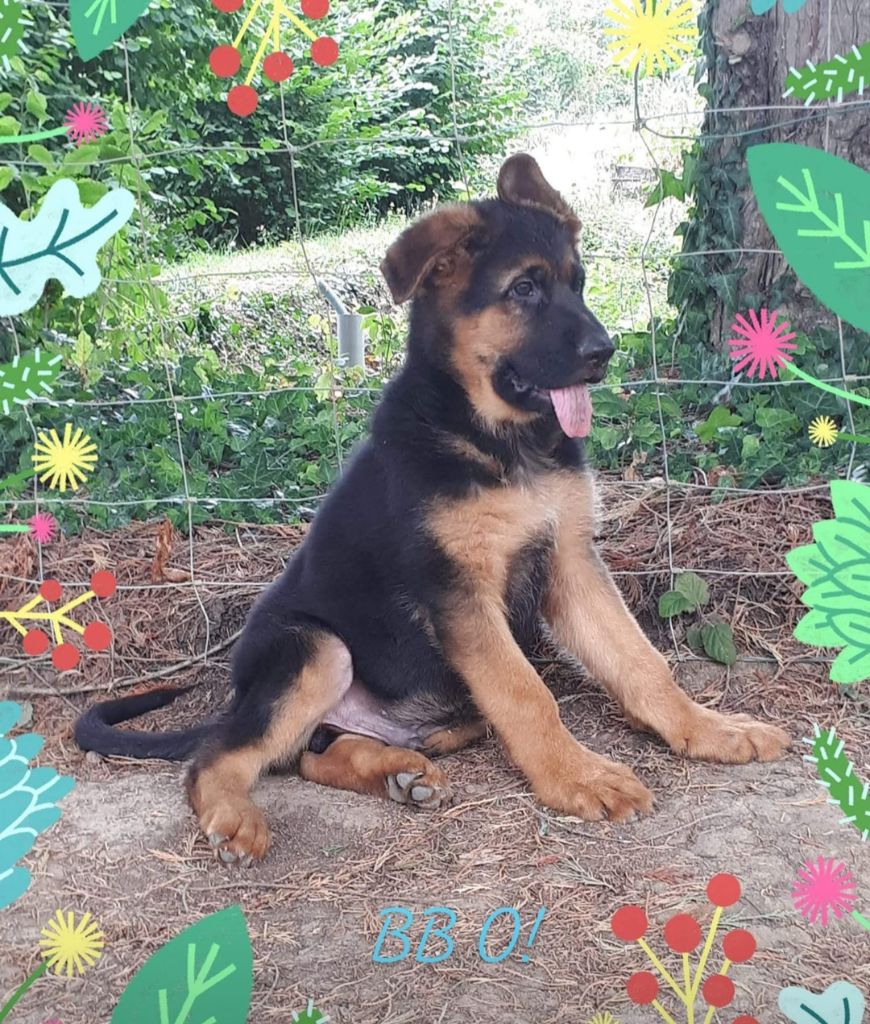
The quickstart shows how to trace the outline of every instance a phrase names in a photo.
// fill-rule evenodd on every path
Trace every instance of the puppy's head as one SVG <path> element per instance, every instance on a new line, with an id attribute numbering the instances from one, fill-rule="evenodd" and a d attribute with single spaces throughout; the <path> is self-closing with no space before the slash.
<path id="1" fill-rule="evenodd" d="M 585 384 L 602 380 L 613 349 L 609 336 L 583 302 L 584 273 L 576 249 L 579 220 L 557 191 L 548 184 L 534 159 L 522 153 L 507 160 L 499 172 L 498 199 L 444 207 L 414 223 L 392 245 L 380 266 L 396 303 L 414 299 L 413 332 L 428 333 L 427 350 L 460 381 L 479 417 L 492 426 L 526 422 L 541 416 L 555 416 L 568 436 L 586 436 L 591 426 L 591 405 Z"/>

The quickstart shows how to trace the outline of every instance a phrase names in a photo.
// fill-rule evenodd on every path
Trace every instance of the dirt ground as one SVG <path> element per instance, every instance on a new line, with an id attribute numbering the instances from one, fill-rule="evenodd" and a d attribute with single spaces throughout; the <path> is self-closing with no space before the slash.
<path id="1" fill-rule="evenodd" d="M 767 659 L 728 669 L 695 659 L 680 641 L 677 674 L 683 686 L 705 705 L 753 714 L 786 726 L 796 741 L 786 760 L 737 768 L 691 763 L 672 756 L 656 739 L 632 732 L 607 698 L 577 668 L 543 653 L 541 667 L 575 736 L 633 768 L 657 796 L 654 814 L 630 824 L 584 823 L 539 808 L 493 738 L 442 761 L 459 795 L 453 808 L 433 815 L 318 787 L 290 776 L 270 776 L 256 790 L 275 831 L 275 847 L 265 863 L 245 871 L 218 865 L 183 802 L 180 767 L 83 756 L 70 739 L 74 716 L 114 680 L 137 679 L 198 649 L 202 609 L 183 586 L 168 601 L 161 583 L 148 590 L 159 526 L 141 524 L 112 535 L 88 534 L 47 549 L 46 574 L 82 579 L 81 567 L 113 565 L 122 587 L 110 616 L 116 639 L 115 663 L 95 655 L 87 670 L 56 676 L 46 666 L 9 669 L 2 691 L 34 703 L 33 729 L 46 736 L 45 762 L 75 776 L 78 785 L 63 803 L 63 816 L 26 861 L 35 878 L 27 895 L 0 915 L 0 995 L 10 993 L 37 964 L 39 929 L 58 907 L 91 912 L 104 930 L 108 945 L 100 964 L 80 979 L 42 978 L 9 1017 L 12 1024 L 105 1023 L 126 983 L 151 953 L 201 916 L 238 902 L 245 912 L 256 957 L 251 1022 L 285 1024 L 311 999 L 338 1024 L 451 1024 L 462 1021 L 583 1024 L 606 1009 L 624 1024 L 657 1019 L 653 1008 L 633 1006 L 624 992 L 628 976 L 648 966 L 640 949 L 614 939 L 608 921 L 621 904 L 641 903 L 650 918 L 649 942 L 675 972 L 680 964 L 665 948 L 661 928 L 677 912 L 696 913 L 705 925 L 712 912 L 703 890 L 714 873 L 729 872 L 740 878 L 744 895 L 723 917 L 727 927 L 749 928 L 759 942 L 753 962 L 731 969 L 738 995 L 715 1019 L 729 1022 L 746 1012 L 763 1022 L 782 1019 L 775 1005 L 780 987 L 798 983 L 817 991 L 842 978 L 870 994 L 870 933 L 849 918 L 811 927 L 792 906 L 790 887 L 802 862 L 822 856 L 845 862 L 858 881 L 858 909 L 870 914 L 870 848 L 829 804 L 802 755 L 814 722 L 838 729 L 859 775 L 870 779 L 870 720 L 866 698 L 829 683 L 825 665 L 801 660 L 813 653 L 790 639 L 801 587 L 781 566 L 784 551 L 809 539 L 809 523 L 831 513 L 823 490 L 788 498 L 759 496 L 713 506 L 703 492 L 672 503 L 674 563 L 707 570 L 716 607 L 732 621 L 741 655 Z M 252 593 L 232 580 L 269 580 L 299 539 L 291 528 L 225 532 L 202 528 L 195 543 L 198 596 L 209 617 L 213 647 L 237 630 Z M 673 657 L 670 636 L 649 612 L 667 580 L 661 495 L 623 487 L 605 496 L 604 551 L 614 571 L 646 573 L 618 578 L 627 598 L 658 645 Z M 415 910 L 414 947 L 422 934 L 421 912 L 432 905 L 456 911 L 453 955 L 442 963 L 372 963 L 381 909 L 396 904 Z M 179 677 L 197 683 L 175 720 L 191 721 L 224 701 L 227 648 Z M 518 907 L 523 926 L 520 941 L 505 962 L 486 965 L 476 950 L 480 930 L 491 910 Z M 20 582 L 3 599 L 14 605 L 35 573 L 24 538 L 15 541 Z M 509 928 L 492 927 L 488 946 L 493 955 L 504 947 Z M 532 946 L 525 947 L 538 908 L 548 908 Z M 187 546 L 178 540 L 169 567 L 186 565 Z M 211 565 L 221 564 L 221 578 L 208 583 Z M 739 578 L 716 575 L 728 569 L 749 573 Z"/>

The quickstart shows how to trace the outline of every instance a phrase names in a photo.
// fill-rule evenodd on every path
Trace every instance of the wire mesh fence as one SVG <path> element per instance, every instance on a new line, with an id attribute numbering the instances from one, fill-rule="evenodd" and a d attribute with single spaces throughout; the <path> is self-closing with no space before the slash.
<path id="1" fill-rule="evenodd" d="M 276 521 L 294 507 L 313 512 L 324 494 L 301 498 L 265 494 L 255 497 L 199 495 L 191 492 L 183 435 L 187 407 L 222 401 L 255 401 L 286 392 L 307 391 L 322 393 L 331 408 L 333 428 L 332 458 L 339 473 L 349 454 L 339 426 L 342 407 L 364 395 L 375 399 L 382 388 L 358 383 L 344 393 L 336 387 L 265 386 L 258 390 L 208 391 L 195 394 L 177 394 L 170 357 L 165 362 L 166 396 L 143 398 L 119 392 L 116 398 L 69 401 L 41 398 L 22 408 L 35 443 L 39 434 L 31 410 L 39 403 L 75 416 L 76 411 L 102 414 L 106 432 L 111 431 L 110 413 L 119 408 L 150 405 L 164 408 L 181 475 L 178 491 L 110 501 L 75 493 L 66 496 L 43 489 L 35 476 L 26 495 L 0 501 L 5 509 L 27 501 L 36 512 L 64 507 L 78 511 L 84 523 L 99 506 L 148 508 L 157 516 L 166 508 L 183 509 L 186 520 L 187 579 L 177 582 L 121 582 L 121 591 L 165 590 L 165 607 L 171 615 L 174 595 L 183 590 L 196 596 L 203 624 L 194 661 L 202 665 L 228 644 L 227 638 L 214 639 L 204 591 L 213 583 L 197 565 L 197 526 L 200 508 L 213 509 L 216 503 L 273 508 Z M 737 375 L 697 379 L 676 378 L 662 366 L 656 342 L 657 319 L 652 274 L 661 268 L 650 252 L 660 207 L 655 208 L 645 243 L 637 256 L 594 251 L 582 253 L 588 265 L 611 260 L 630 267 L 642 279 L 652 335 L 650 367 L 640 379 L 622 381 L 622 389 L 647 389 L 655 398 L 660 447 L 661 478 L 641 484 L 614 479 L 613 486 L 641 486 L 664 493 L 666 566 L 671 585 L 680 572 L 713 573 L 738 580 L 743 576 L 789 577 L 788 568 L 776 564 L 763 571 L 723 569 L 714 566 L 681 564 L 675 557 L 673 541 L 674 501 L 682 493 L 710 493 L 713 489 L 706 480 L 675 480 L 671 472 L 671 444 L 662 398 L 675 389 L 695 385 L 712 389 L 809 388 L 802 380 L 753 381 Z M 291 245 L 297 249 L 313 292 L 322 274 L 311 254 L 309 233 L 297 184 L 297 160 L 319 146 L 365 147 L 381 144 L 357 138 L 340 138 L 296 144 L 288 134 L 283 83 L 276 92 L 284 127 L 279 150 L 248 150 L 263 159 L 285 159 L 289 167 L 295 235 Z M 635 109 L 633 119 L 551 121 L 510 126 L 510 135 L 523 139 L 531 130 L 556 137 L 567 130 L 587 125 L 632 127 L 643 142 L 652 170 L 662 170 L 652 143 L 656 138 L 691 139 L 696 136 L 666 131 L 668 121 L 685 121 L 685 112 L 644 111 L 635 79 Z M 832 119 L 863 106 L 870 112 L 870 100 L 858 98 L 851 104 L 825 104 L 808 111 L 791 104 L 700 111 L 696 114 L 755 115 L 764 120 L 750 130 L 755 133 L 822 119 L 827 147 Z M 461 121 L 453 37 L 457 0 L 450 0 L 446 28 L 450 58 L 452 131 L 404 140 L 421 146 L 448 143 L 455 149 L 467 194 L 472 196 L 465 147 L 482 136 L 468 131 Z M 130 160 L 140 172 L 157 158 L 174 160 L 208 150 L 208 146 L 182 146 L 147 152 L 135 138 L 135 106 L 131 84 L 135 60 L 122 37 L 124 60 L 123 90 L 129 113 L 131 156 L 100 160 L 109 175 Z M 147 212 L 148 198 L 139 185 L 136 206 L 138 257 L 148 264 L 159 258 Z M 838 318 L 840 345 L 838 371 L 824 379 L 846 390 L 870 383 L 870 375 L 849 367 L 842 326 Z M 46 577 L 46 553 L 36 545 L 36 575 L 20 575 L 0 558 L 0 582 L 39 586 Z M 12 685 L 35 676 L 44 684 L 48 677 L 35 669 L 39 659 L 0 657 Z M 171 348 L 172 314 L 160 305 L 155 281 L 152 294 L 155 324 L 167 353 Z M 774 249 L 710 249 L 678 252 L 675 244 L 671 260 L 714 255 L 776 254 Z M 172 272 L 172 280 L 195 288 L 207 280 L 233 276 L 233 270 Z M 104 271 L 103 294 L 131 282 L 108 267 Z M 804 487 L 780 488 L 780 496 L 825 492 L 827 484 L 823 482 Z M 322 354 L 332 378 L 339 368 L 332 345 L 324 343 Z M 612 570 L 617 577 L 640 577 L 659 569 Z M 179 658 L 178 665 L 166 664 L 159 674 L 165 677 L 179 667 L 190 667 L 192 658 Z M 852 474 L 859 462 L 858 445 L 851 443 L 847 473 Z M 674 658 L 693 658 L 678 642 L 671 625 Z M 270 578 L 234 584 L 247 590 L 268 586 Z M 15 318 L 6 321 L 17 352 L 21 353 Z M 729 487 L 728 496 L 755 494 L 752 488 Z M 9 162 L 25 168 L 31 161 L 21 152 Z M 833 0 L 828 0 L 827 26 L 829 54 Z M 88 587 L 87 580 L 64 580 L 66 587 Z M 846 403 L 845 415 L 854 434 L 851 404 Z M 123 684 L 134 680 L 113 671 L 113 680 Z M 743 128 L 714 137 L 740 137 Z M 275 271 L 251 269 L 246 275 L 271 274 Z M 49 683 L 58 692 L 65 692 L 63 683 Z M 806 661 L 825 661 L 807 653 Z M 323 300 L 324 317 L 331 312 Z M 753 657 L 749 661 L 775 660 Z"/>

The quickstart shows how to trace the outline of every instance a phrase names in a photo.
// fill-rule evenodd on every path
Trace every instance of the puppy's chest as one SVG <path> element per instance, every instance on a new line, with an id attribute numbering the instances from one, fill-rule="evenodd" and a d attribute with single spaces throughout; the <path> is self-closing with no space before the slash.
<path id="1" fill-rule="evenodd" d="M 538 574 L 536 568 L 554 550 L 571 538 L 591 538 L 593 531 L 593 508 L 591 484 L 586 474 L 557 473 L 527 483 L 481 489 L 462 499 L 442 504 L 430 512 L 427 525 L 436 542 L 456 568 L 472 575 L 483 584 L 491 584 L 503 592 L 509 581 Z"/>

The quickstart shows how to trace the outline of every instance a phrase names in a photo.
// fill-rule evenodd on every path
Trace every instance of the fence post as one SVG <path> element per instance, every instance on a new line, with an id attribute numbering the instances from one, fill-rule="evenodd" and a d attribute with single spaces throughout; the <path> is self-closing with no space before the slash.
<path id="1" fill-rule="evenodd" d="M 349 313 L 340 299 L 322 279 L 317 278 L 317 286 L 319 291 L 336 313 L 339 358 L 345 361 L 345 365 L 364 367 L 364 338 L 362 328 L 363 317 L 358 314 Z"/>

